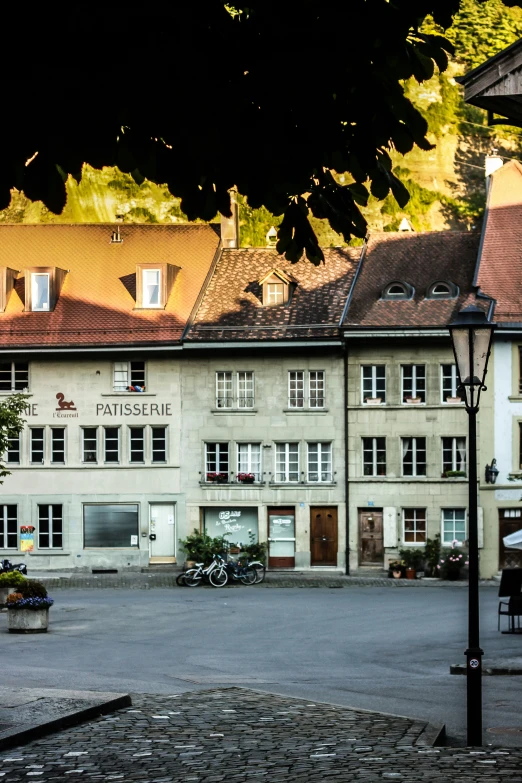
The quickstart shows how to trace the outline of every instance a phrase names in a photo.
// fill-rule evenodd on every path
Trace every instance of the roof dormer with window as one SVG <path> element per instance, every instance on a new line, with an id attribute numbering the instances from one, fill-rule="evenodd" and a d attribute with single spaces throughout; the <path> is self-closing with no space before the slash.
<path id="1" fill-rule="evenodd" d="M 68 271 L 57 267 L 33 267 L 25 269 L 25 310 L 33 312 L 49 312 L 54 310 L 61 291 L 62 286 Z"/>
<path id="2" fill-rule="evenodd" d="M 405 282 L 399 281 L 393 281 L 386 286 L 382 291 L 381 298 L 385 300 L 407 300 L 412 299 L 415 291 L 411 285 Z"/>
<path id="3" fill-rule="evenodd" d="M 181 268 L 167 263 L 144 263 L 137 265 L 136 280 L 136 304 L 135 309 L 164 309 L 168 301 L 177 275 Z"/>
<path id="4" fill-rule="evenodd" d="M 19 271 L 6 267 L 0 266 L 0 312 L 4 312 L 8 304 L 12 292 L 14 288 L 16 276 Z"/>
<path id="5" fill-rule="evenodd" d="M 294 289 L 297 285 L 297 281 L 290 275 L 277 268 L 273 268 L 257 282 L 262 286 L 262 302 L 264 306 L 269 306 L 287 304 L 290 300 Z"/>
<path id="6" fill-rule="evenodd" d="M 451 282 L 447 281 L 437 281 L 430 286 L 427 291 L 426 296 L 427 299 L 447 299 L 456 298 L 459 294 L 459 290 L 458 286 Z"/>

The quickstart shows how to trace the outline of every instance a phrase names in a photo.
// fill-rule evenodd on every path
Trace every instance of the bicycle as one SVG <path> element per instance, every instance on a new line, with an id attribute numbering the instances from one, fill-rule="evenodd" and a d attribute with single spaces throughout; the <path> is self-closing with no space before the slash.
<path id="1" fill-rule="evenodd" d="M 213 587 L 222 587 L 228 582 L 228 576 L 224 562 L 218 562 L 223 559 L 219 555 L 214 555 L 210 564 L 205 569 L 203 563 L 196 564 L 196 568 L 189 569 L 184 573 L 183 578 L 184 585 L 190 587 L 195 587 L 200 585 L 204 581 L 208 580 Z"/>

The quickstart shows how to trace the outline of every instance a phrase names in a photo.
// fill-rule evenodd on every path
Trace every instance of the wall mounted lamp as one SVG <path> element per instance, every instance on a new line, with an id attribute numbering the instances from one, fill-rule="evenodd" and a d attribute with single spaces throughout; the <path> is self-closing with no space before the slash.
<path id="1" fill-rule="evenodd" d="M 499 474 L 499 470 L 496 466 L 497 462 L 495 458 L 493 458 L 490 465 L 486 465 L 485 470 L 485 479 L 486 483 L 491 483 L 492 485 L 496 483 L 497 478 Z"/>

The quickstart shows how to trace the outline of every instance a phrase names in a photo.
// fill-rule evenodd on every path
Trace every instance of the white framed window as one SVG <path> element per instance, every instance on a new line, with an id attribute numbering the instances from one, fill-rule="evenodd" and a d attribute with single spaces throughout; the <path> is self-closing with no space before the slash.
<path id="1" fill-rule="evenodd" d="M 56 428 L 58 427 L 51 427 L 51 463 L 56 464 L 65 464 L 66 442 L 66 431 L 64 427 Z"/>
<path id="2" fill-rule="evenodd" d="M 328 442 L 307 443 L 307 453 L 308 457 L 307 464 L 307 478 L 308 482 L 333 482 L 332 463 L 332 444 Z"/>
<path id="3" fill-rule="evenodd" d="M 21 444 L 21 435 L 19 434 L 18 436 L 9 439 L 8 447 L 6 454 L 6 460 L 8 464 L 20 464 Z"/>
<path id="4" fill-rule="evenodd" d="M 279 483 L 299 482 L 299 443 L 294 442 L 292 443 L 276 443 L 276 469 L 275 480 Z"/>
<path id="5" fill-rule="evenodd" d="M 426 509 L 412 508 L 405 508 L 403 511 L 403 541 L 407 544 L 424 544 L 426 541 L 427 528 L 426 515 Z"/>
<path id="6" fill-rule="evenodd" d="M 43 464 L 45 456 L 45 428 L 41 427 L 32 427 L 30 430 L 30 459 L 31 463 L 39 464 Z"/>
<path id="7" fill-rule="evenodd" d="M 50 277 L 48 273 L 31 273 L 31 293 L 32 311 L 49 311 L 50 307 Z"/>
<path id="8" fill-rule="evenodd" d="M 208 480 L 208 474 L 221 473 L 229 475 L 229 444 L 227 443 L 210 442 L 205 444 L 205 467 Z"/>
<path id="9" fill-rule="evenodd" d="M 23 391 L 29 388 L 29 366 L 28 362 L 11 362 L 0 362 L 0 391 Z"/>
<path id="10" fill-rule="evenodd" d="M 426 475 L 426 438 L 411 437 L 401 438 L 402 458 L 402 468 L 403 476 L 417 477 Z"/>
<path id="11" fill-rule="evenodd" d="M 104 461 L 107 463 L 120 463 L 120 427 L 104 427 Z"/>
<path id="12" fill-rule="evenodd" d="M 257 482 L 261 480 L 261 443 L 237 443 L 237 463 L 238 473 L 250 473 L 254 475 Z"/>
<path id="13" fill-rule="evenodd" d="M 122 392 L 145 391 L 146 385 L 146 373 L 145 362 L 141 361 L 123 361 L 114 363 L 113 380 L 113 389 L 117 392 Z"/>
<path id="14" fill-rule="evenodd" d="M 98 427 L 82 427 L 82 462 L 87 463 L 97 463 L 98 459 L 98 446 L 97 439 Z"/>
<path id="15" fill-rule="evenodd" d="M 386 369 L 385 365 L 367 365 L 361 367 L 361 378 L 362 402 L 366 403 L 369 399 L 374 400 L 380 399 L 381 404 L 386 402 Z"/>
<path id="16" fill-rule="evenodd" d="M 461 508 L 457 509 L 442 509 L 442 542 L 443 546 L 451 546 L 453 541 L 457 541 L 459 545 L 462 545 L 466 539 L 466 509 Z"/>
<path id="17" fill-rule="evenodd" d="M 457 398 L 458 378 L 456 364 L 443 364 L 441 367 L 441 400 L 443 403 L 447 402 L 448 398 Z"/>
<path id="18" fill-rule="evenodd" d="M 142 269 L 143 308 L 151 307 L 152 308 L 161 306 L 160 288 L 161 278 L 161 269 Z"/>
<path id="19" fill-rule="evenodd" d="M 285 287 L 283 283 L 267 283 L 266 289 L 267 291 L 267 304 L 279 304 L 284 303 L 284 289 Z"/>
<path id="20" fill-rule="evenodd" d="M 63 524 L 62 505 L 54 504 L 38 505 L 38 518 L 39 522 L 38 529 L 38 549 L 52 549 L 57 548 L 59 549 L 63 547 Z"/>
<path id="21" fill-rule="evenodd" d="M 0 505 L 0 549 L 18 549 L 18 529 L 17 506 L 11 505 Z"/>
<path id="22" fill-rule="evenodd" d="M 386 476 L 386 437 L 372 437 L 370 438 L 363 438 L 363 475 L 368 476 Z"/>
<path id="23" fill-rule="evenodd" d="M 131 426 L 129 429 L 129 461 L 132 463 L 143 463 L 145 458 L 145 426 Z"/>
<path id="24" fill-rule="evenodd" d="M 309 371 L 309 408 L 323 408 L 325 404 L 325 375 L 324 371 Z"/>
<path id="25" fill-rule="evenodd" d="M 165 463 L 167 460 L 167 426 L 153 426 L 151 429 L 151 447 L 152 463 Z"/>
<path id="26" fill-rule="evenodd" d="M 304 371 L 288 371 L 288 408 L 304 408 Z"/>
<path id="27" fill-rule="evenodd" d="M 216 374 L 216 408 L 221 409 L 250 409 L 254 407 L 254 373 L 250 371 L 239 371 L 235 373 L 228 371 L 218 371 Z M 235 386 L 235 396 L 234 393 L 234 384 Z"/>
<path id="28" fill-rule="evenodd" d="M 442 440 L 442 470 L 444 474 L 447 471 L 459 471 L 466 472 L 466 437 L 444 437 Z"/>
<path id="29" fill-rule="evenodd" d="M 418 399 L 423 403 L 426 403 L 426 369 L 424 365 L 401 365 L 402 387 L 402 402 L 405 403 L 409 398 Z"/>

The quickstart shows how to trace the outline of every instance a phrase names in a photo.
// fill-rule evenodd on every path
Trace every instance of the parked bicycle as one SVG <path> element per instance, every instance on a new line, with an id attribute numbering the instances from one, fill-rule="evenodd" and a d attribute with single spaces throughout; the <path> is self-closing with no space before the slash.
<path id="1" fill-rule="evenodd" d="M 178 579 L 182 576 L 184 585 L 190 587 L 195 587 L 207 581 L 214 587 L 222 587 L 227 583 L 228 577 L 223 559 L 218 555 L 214 555 L 210 564 L 206 568 L 203 563 L 197 563 L 195 568 L 186 570 Z"/>

